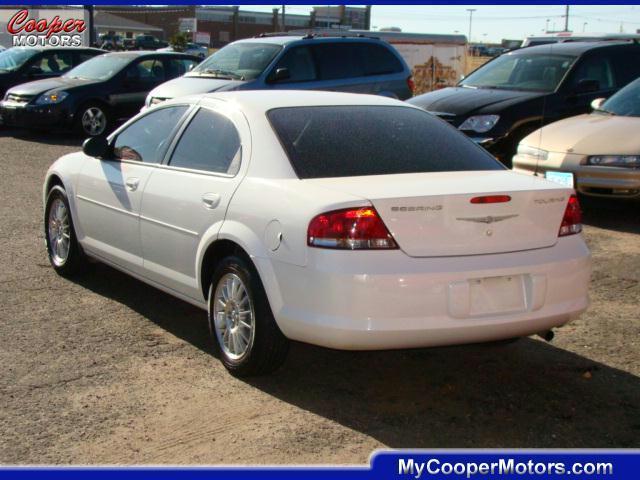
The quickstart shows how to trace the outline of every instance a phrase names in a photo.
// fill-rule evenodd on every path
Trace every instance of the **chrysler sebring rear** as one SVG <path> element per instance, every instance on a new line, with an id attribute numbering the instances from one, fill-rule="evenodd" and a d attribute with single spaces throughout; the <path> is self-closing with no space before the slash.
<path id="1" fill-rule="evenodd" d="M 546 332 L 575 318 L 587 307 L 590 255 L 582 237 L 580 207 L 572 189 L 538 178 L 511 172 L 453 127 L 423 111 L 391 99 L 326 92 L 280 92 L 277 96 L 261 91 L 211 94 L 166 102 L 135 117 L 107 139 L 88 139 L 83 152 L 65 156 L 51 166 L 45 182 L 45 228 L 49 258 L 58 273 L 71 276 L 83 267 L 91 256 L 208 311 L 213 347 L 228 370 L 239 376 L 270 372 L 284 361 L 290 339 L 333 348 L 358 350 L 423 347 L 498 340 Z"/>

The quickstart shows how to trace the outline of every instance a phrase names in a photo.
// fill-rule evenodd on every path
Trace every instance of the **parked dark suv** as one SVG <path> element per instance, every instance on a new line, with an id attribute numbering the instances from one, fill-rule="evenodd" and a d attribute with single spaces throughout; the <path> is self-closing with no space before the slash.
<path id="1" fill-rule="evenodd" d="M 593 99 L 610 96 L 640 75 L 640 45 L 632 42 L 571 42 L 525 48 L 504 54 L 477 69 L 455 87 L 439 90 L 412 98 L 409 102 L 438 116 L 461 130 L 486 148 L 509 167 L 520 140 L 533 131 L 546 124 L 568 117 L 588 112 Z"/>
<path id="2" fill-rule="evenodd" d="M 4 96 L 7 90 L 12 86 L 35 80 L 60 76 L 85 61 L 97 55 L 104 54 L 102 50 L 92 48 L 56 47 L 41 48 L 35 47 L 13 47 L 0 52 L 0 99 Z"/>
<path id="3" fill-rule="evenodd" d="M 184 95 L 233 90 L 282 89 L 305 89 L 326 90 L 383 95 L 403 100 L 411 97 L 413 85 L 410 70 L 398 52 L 389 44 L 376 38 L 354 37 L 316 37 L 309 35 L 304 37 L 298 36 L 260 36 L 231 43 L 207 58 L 197 68 L 178 79 L 167 82 L 152 91 L 147 99 L 146 106 Z"/>

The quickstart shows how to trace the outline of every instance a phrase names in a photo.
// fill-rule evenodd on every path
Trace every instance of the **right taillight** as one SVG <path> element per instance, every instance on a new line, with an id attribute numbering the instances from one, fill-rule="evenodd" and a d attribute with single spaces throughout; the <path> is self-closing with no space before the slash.
<path id="1" fill-rule="evenodd" d="M 399 248 L 374 207 L 358 207 L 331 211 L 315 216 L 308 225 L 307 244 L 312 247 L 351 250 L 360 249 L 394 249 Z"/>
<path id="2" fill-rule="evenodd" d="M 567 204 L 558 235 L 560 236 L 565 236 L 580 233 L 582 230 L 582 215 L 577 196 L 574 194 L 571 195 Z"/>

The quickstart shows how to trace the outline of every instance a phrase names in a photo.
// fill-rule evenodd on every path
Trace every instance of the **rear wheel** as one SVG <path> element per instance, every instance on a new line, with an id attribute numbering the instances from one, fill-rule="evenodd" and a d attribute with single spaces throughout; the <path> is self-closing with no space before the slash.
<path id="1" fill-rule="evenodd" d="M 265 292 L 257 272 L 251 263 L 243 257 L 234 255 L 225 258 L 220 263 L 212 277 L 209 289 L 209 325 L 214 347 L 224 365 L 230 373 L 240 377 L 267 374 L 277 369 L 284 361 L 287 355 L 289 342 L 279 329 L 272 314 Z"/>
<path id="2" fill-rule="evenodd" d="M 56 185 L 50 191 L 47 198 L 44 222 L 46 245 L 49 261 L 56 272 L 62 276 L 71 276 L 80 272 L 86 268 L 87 260 L 85 256 L 77 242 L 67 196 L 63 187 Z"/>

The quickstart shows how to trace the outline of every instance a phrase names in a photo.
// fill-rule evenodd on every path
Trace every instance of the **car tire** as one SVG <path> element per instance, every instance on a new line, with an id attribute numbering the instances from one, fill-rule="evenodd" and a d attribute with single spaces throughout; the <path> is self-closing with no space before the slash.
<path id="1" fill-rule="evenodd" d="M 263 285 L 255 268 L 249 259 L 243 256 L 233 255 L 225 258 L 220 262 L 212 276 L 209 288 L 208 303 L 209 328 L 214 350 L 227 370 L 234 376 L 243 377 L 262 375 L 275 371 L 284 361 L 288 352 L 289 342 L 277 325 L 270 307 Z"/>
<path id="2" fill-rule="evenodd" d="M 88 261 L 77 240 L 66 191 L 62 186 L 56 185 L 48 193 L 45 207 L 44 224 L 46 247 L 49 260 L 56 273 L 64 277 L 69 277 L 84 271 L 88 265 Z"/>
<path id="3" fill-rule="evenodd" d="M 109 131 L 111 124 L 111 120 L 110 113 L 107 107 L 99 103 L 92 102 L 83 105 L 79 108 L 76 114 L 76 130 L 81 134 L 88 137 L 106 135 Z"/>

